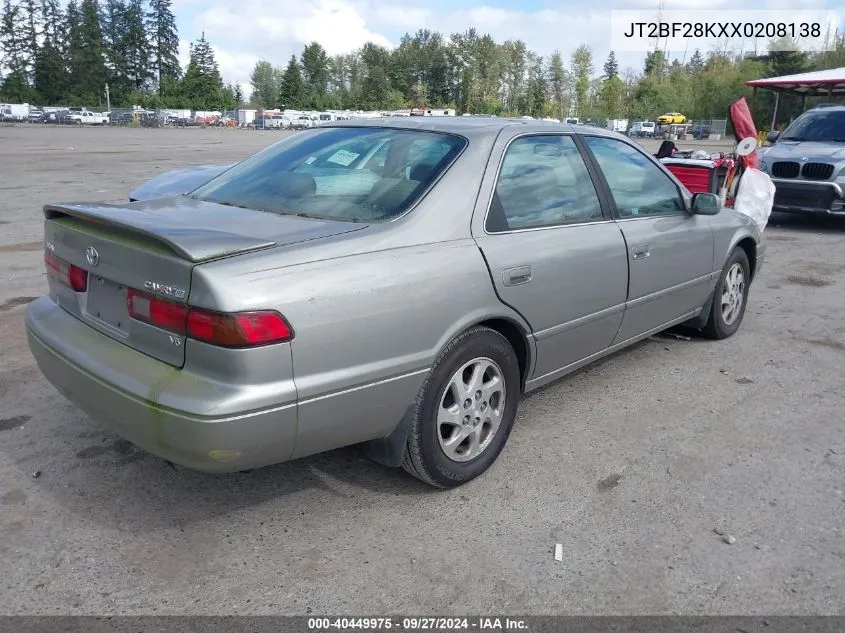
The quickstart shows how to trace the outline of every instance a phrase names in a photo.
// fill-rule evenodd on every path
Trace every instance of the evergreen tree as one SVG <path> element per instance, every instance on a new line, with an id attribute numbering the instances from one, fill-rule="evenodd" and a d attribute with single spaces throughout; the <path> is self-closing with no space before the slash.
<path id="1" fill-rule="evenodd" d="M 252 88 L 252 102 L 262 108 L 273 109 L 276 107 L 279 96 L 279 83 L 276 71 L 269 62 L 262 60 L 257 62 L 252 72 L 250 81 Z"/>
<path id="2" fill-rule="evenodd" d="M 34 72 L 34 88 L 37 95 L 37 100 L 45 105 L 58 105 L 63 99 L 67 90 L 67 69 L 64 62 L 64 55 L 53 40 L 45 38 L 44 42 L 39 49 Z"/>
<path id="3" fill-rule="evenodd" d="M 361 53 L 361 59 L 363 70 L 362 90 L 363 100 L 362 106 L 366 109 L 375 109 L 387 104 L 391 89 L 388 77 L 388 66 L 391 53 L 384 47 L 368 42 L 363 47 Z"/>
<path id="4" fill-rule="evenodd" d="M 303 93 L 303 82 L 300 67 L 295 55 L 292 55 L 282 76 L 280 84 L 278 105 L 283 108 L 290 108 L 294 109 L 302 107 Z"/>
<path id="5" fill-rule="evenodd" d="M 318 42 L 312 42 L 304 47 L 301 59 L 305 97 L 305 107 L 317 109 L 323 109 L 326 98 L 328 79 L 328 58 L 324 49 Z"/>
<path id="6" fill-rule="evenodd" d="M 564 120 L 569 115 L 569 106 L 567 90 L 567 73 L 561 55 L 559 51 L 555 51 L 551 56 L 549 66 L 547 73 L 549 82 L 550 97 L 553 104 L 554 117 Z"/>
<path id="7" fill-rule="evenodd" d="M 126 57 L 123 47 L 123 40 L 125 28 L 125 22 L 124 17 L 127 11 L 127 7 L 124 0 L 105 0 L 102 6 L 102 13 L 100 20 L 102 29 L 103 45 L 111 95 L 117 102 L 131 87 L 127 79 Z"/>
<path id="8" fill-rule="evenodd" d="M 542 57 L 536 57 L 533 62 L 529 71 L 528 88 L 528 113 L 535 118 L 539 118 L 546 115 L 546 105 L 547 107 L 546 95 L 548 83 L 544 72 Z"/>
<path id="9" fill-rule="evenodd" d="M 616 59 L 614 51 L 611 50 L 606 61 L 604 65 L 604 75 L 606 79 L 618 77 L 618 63 Z"/>
<path id="10" fill-rule="evenodd" d="M 699 49 L 696 49 L 690 59 L 687 65 L 687 69 L 691 74 L 696 74 L 702 71 L 704 67 L 705 63 L 704 58 Z"/>
<path id="11" fill-rule="evenodd" d="M 572 55 L 572 72 L 575 79 L 575 105 L 578 116 L 585 117 L 588 113 L 588 101 L 590 82 L 590 76 L 593 70 L 592 61 L 592 53 L 589 47 L 585 45 L 580 45 Z"/>
<path id="12" fill-rule="evenodd" d="M 237 106 L 238 101 L 237 101 L 235 93 L 235 88 L 231 83 L 227 83 L 220 91 L 219 96 L 219 107 L 224 110 L 234 110 Z"/>
<path id="13" fill-rule="evenodd" d="M 66 34 L 65 31 L 64 14 L 60 0 L 41 0 L 41 11 L 43 23 L 42 35 L 47 39 L 51 40 L 59 49 L 63 48 Z"/>
<path id="14" fill-rule="evenodd" d="M 69 84 L 74 97 L 90 105 L 98 104 L 108 78 L 105 62 L 104 47 L 97 0 L 82 0 L 78 10 L 72 0 L 68 8 L 69 56 L 70 68 Z"/>
<path id="15" fill-rule="evenodd" d="M 0 101 L 8 101 L 18 103 L 32 101 L 33 94 L 28 82 L 26 75 L 23 70 L 12 70 L 3 80 L 0 84 Z"/>
<path id="16" fill-rule="evenodd" d="M 81 13 L 76 0 L 70 0 L 67 6 L 65 27 L 66 39 L 66 63 L 68 71 L 67 78 L 67 85 L 68 89 L 64 96 L 66 98 L 71 98 L 78 95 L 78 78 L 85 74 L 85 62 L 84 58 L 86 45 L 86 41 L 83 33 Z"/>
<path id="17" fill-rule="evenodd" d="M 34 69 L 37 59 L 39 44 L 39 36 L 43 27 L 43 17 L 40 3 L 36 0 L 21 0 L 20 4 L 23 20 L 21 37 L 27 57 L 26 69 L 28 77 L 32 78 L 34 74 Z"/>
<path id="18" fill-rule="evenodd" d="M 625 92 L 625 85 L 621 79 L 617 76 L 612 76 L 604 80 L 599 92 L 599 107 L 602 116 L 611 119 L 619 119 L 624 112 L 623 108 Z"/>
<path id="19" fill-rule="evenodd" d="M 164 94 L 174 86 L 174 81 L 180 78 L 181 70 L 178 59 L 179 51 L 179 40 L 176 22 L 171 8 L 172 4 L 171 0 L 150 0 L 146 24 L 151 50 L 152 69 L 159 88 L 159 94 Z"/>
<path id="20" fill-rule="evenodd" d="M 45 105 L 57 105 L 62 101 L 67 91 L 68 69 L 66 61 L 66 37 L 64 17 L 59 0 L 42 0 L 41 10 L 43 18 L 42 41 L 36 59 L 33 84 L 39 101 Z"/>
<path id="21" fill-rule="evenodd" d="M 2 11 L 0 15 L 0 64 L 5 65 L 10 71 L 8 79 L 17 72 L 19 76 L 13 81 L 19 81 L 21 74 L 26 75 L 29 64 L 29 43 L 25 40 L 26 24 L 26 16 L 18 4 L 12 4 L 11 0 L 4 0 Z"/>
<path id="22" fill-rule="evenodd" d="M 126 83 L 136 91 L 142 91 L 148 88 L 153 77 L 153 71 L 151 65 L 151 48 L 145 30 L 143 0 L 129 0 L 123 20 L 123 30 L 120 42 L 120 47 L 124 60 L 126 76 Z"/>
<path id="23" fill-rule="evenodd" d="M 239 82 L 236 82 L 233 88 L 233 96 L 235 100 L 235 108 L 240 109 L 244 99 L 243 89 Z"/>
<path id="24" fill-rule="evenodd" d="M 183 95 L 190 107 L 205 110 L 225 107 L 222 81 L 212 48 L 202 32 L 201 37 L 191 45 L 190 60 L 182 83 L 183 87 Z"/>
<path id="25" fill-rule="evenodd" d="M 647 53 L 644 63 L 644 70 L 646 75 L 662 76 L 666 66 L 666 61 L 665 56 L 662 50 L 656 50 Z"/>

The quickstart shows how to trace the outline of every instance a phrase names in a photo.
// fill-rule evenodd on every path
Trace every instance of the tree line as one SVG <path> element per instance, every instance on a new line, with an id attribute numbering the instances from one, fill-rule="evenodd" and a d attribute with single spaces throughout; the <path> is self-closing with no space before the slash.
<path id="1" fill-rule="evenodd" d="M 582 119 L 653 119 L 664 112 L 680 111 L 690 119 L 727 119 L 729 105 L 742 96 L 751 97 L 751 90 L 743 85 L 747 80 L 845 66 L 845 37 L 837 34 L 829 52 L 811 53 L 795 49 L 737 54 L 727 50 L 693 51 L 686 59 L 671 59 L 659 49 L 646 54 L 642 68 L 621 70 L 613 50 L 599 67 L 589 46 L 579 46 L 567 59 L 557 51 L 544 58 L 518 39 L 500 43 L 472 28 L 450 36 L 424 29 L 405 35 L 393 50 L 369 42 L 353 53 L 329 57 L 319 43 L 307 44 L 299 57 L 293 56 L 281 67 L 264 60 L 257 62 L 251 74 L 252 100 L 257 107 L 276 108 L 391 110 L 425 104 L 430 107 L 454 108 L 459 113 L 565 118 L 573 115 Z M 770 121 L 774 102 L 772 93 L 761 91 L 754 101 L 754 114 L 760 126 Z M 779 120 L 795 115 L 801 107 L 799 98 L 782 97 Z"/>
<path id="2" fill-rule="evenodd" d="M 186 68 L 180 67 L 178 31 L 170 0 L 70 0 L 65 6 L 58 0 L 3 0 L 0 16 L 0 66 L 8 69 L 0 84 L 0 100 L 50 105 L 70 104 L 103 107 L 109 99 L 113 106 L 139 105 L 204 109 L 234 108 L 241 97 L 239 86 L 224 85 L 212 49 L 204 34 L 191 45 L 190 60 Z"/>
<path id="3" fill-rule="evenodd" d="M 727 118 L 728 106 L 740 96 L 751 96 L 745 80 L 845 66 L 845 37 L 837 33 L 830 51 L 816 54 L 797 50 L 738 54 L 726 50 L 694 51 L 680 59 L 671 59 L 658 49 L 646 55 L 642 68 L 622 70 L 612 50 L 605 60 L 596 60 L 591 49 L 583 44 L 567 57 L 556 51 L 545 57 L 531 50 L 523 40 L 498 41 L 472 28 L 449 35 L 426 29 L 404 35 L 393 49 L 369 42 L 352 53 L 330 56 L 319 43 L 311 42 L 285 62 L 258 61 L 251 72 L 251 107 L 313 109 L 391 110 L 420 105 L 455 109 L 459 113 L 564 117 L 575 116 L 585 119 L 651 119 L 667 111 L 680 111 L 691 119 Z M 178 59 L 179 33 L 169 0 L 68 0 L 3 0 L 0 15 L 0 66 L 9 69 L 0 82 L 0 100 L 52 105 L 65 103 L 98 106 L 104 103 L 104 87 L 108 84 L 112 105 L 206 109 L 232 109 L 244 101 L 240 85 L 224 85 L 211 46 L 204 34 L 192 44 L 188 66 L 181 69 Z M 754 105 L 754 115 L 760 127 L 771 119 L 773 100 L 771 93 L 761 92 Z M 781 100 L 781 111 L 787 119 L 800 108 L 800 100 L 787 97 Z"/>

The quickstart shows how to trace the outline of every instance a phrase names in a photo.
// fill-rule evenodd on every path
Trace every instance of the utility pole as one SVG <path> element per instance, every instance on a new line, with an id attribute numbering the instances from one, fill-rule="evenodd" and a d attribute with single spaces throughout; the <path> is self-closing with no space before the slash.
<path id="1" fill-rule="evenodd" d="M 105 95 L 107 102 L 107 111 L 109 112 L 111 111 L 110 102 L 110 92 L 108 83 L 106 83 L 105 86 Z"/>

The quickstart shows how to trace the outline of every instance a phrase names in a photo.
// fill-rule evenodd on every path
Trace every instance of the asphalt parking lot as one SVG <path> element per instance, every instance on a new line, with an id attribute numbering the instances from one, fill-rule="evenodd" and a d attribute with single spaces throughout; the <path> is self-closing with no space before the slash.
<path id="1" fill-rule="evenodd" d="M 720 342 L 659 336 L 599 362 L 525 399 L 505 452 L 486 475 L 452 492 L 434 491 L 404 474 L 372 464 L 354 447 L 248 473 L 212 476 L 175 468 L 104 431 L 64 400 L 40 375 L 26 347 L 23 323 L 25 303 L 44 292 L 41 208 L 47 202 L 119 199 L 155 173 L 187 164 L 233 161 L 271 144 L 281 133 L 219 129 L 83 129 L 0 126 L 0 605 L 4 614 L 689 614 L 845 614 L 845 378 L 845 223 L 774 216 L 768 230 L 768 260 L 752 288 L 744 324 L 735 338 Z M 563 562 L 553 560 L 554 544 L 563 544 Z M 714 529 L 736 537 L 730 545 Z"/>

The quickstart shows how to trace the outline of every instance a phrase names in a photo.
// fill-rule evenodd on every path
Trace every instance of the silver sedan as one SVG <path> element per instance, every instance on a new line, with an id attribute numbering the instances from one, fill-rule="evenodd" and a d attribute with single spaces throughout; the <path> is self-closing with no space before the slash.
<path id="1" fill-rule="evenodd" d="M 765 245 L 755 224 L 706 193 L 693 196 L 655 159 L 621 135 L 583 126 L 490 118 L 423 117 L 336 122 L 300 132 L 235 165 L 179 171 L 141 188 L 127 204 L 61 204 L 45 206 L 45 257 L 50 293 L 29 305 L 26 320 L 30 348 L 42 372 L 70 401 L 117 434 L 172 462 L 203 471 L 240 471 L 359 443 L 379 462 L 400 467 L 433 486 L 452 487 L 474 479 L 494 462 L 512 430 L 520 397 L 586 364 L 667 328 L 685 323 L 711 338 L 731 337 L 741 325 L 751 282 L 762 265 Z"/>

